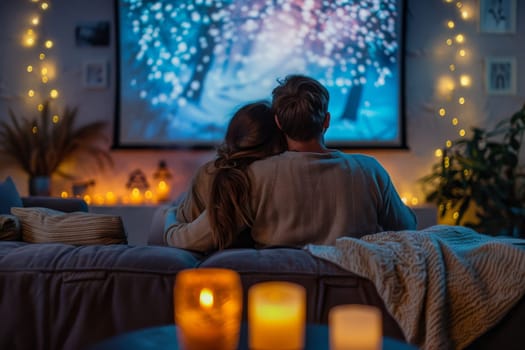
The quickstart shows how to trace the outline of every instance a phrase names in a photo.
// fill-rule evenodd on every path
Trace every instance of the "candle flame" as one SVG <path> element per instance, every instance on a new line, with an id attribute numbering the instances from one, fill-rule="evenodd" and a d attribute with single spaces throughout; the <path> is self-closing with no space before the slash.
<path id="1" fill-rule="evenodd" d="M 213 307 L 214 302 L 214 298 L 213 293 L 210 289 L 206 288 L 203 288 L 200 293 L 199 299 L 200 303 L 201 306 L 205 308 L 209 308 Z"/>

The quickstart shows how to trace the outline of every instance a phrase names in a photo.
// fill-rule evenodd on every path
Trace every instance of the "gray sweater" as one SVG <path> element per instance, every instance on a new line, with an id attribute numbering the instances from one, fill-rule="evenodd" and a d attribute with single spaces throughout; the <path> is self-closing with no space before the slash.
<path id="1" fill-rule="evenodd" d="M 368 234 L 385 231 L 415 229 L 416 225 L 415 215 L 401 200 L 386 170 L 373 157 L 357 154 L 348 154 L 338 151 L 323 153 L 297 152 L 288 151 L 276 156 L 254 162 L 248 169 L 252 182 L 252 190 L 250 207 L 254 218 L 254 223 L 251 231 L 253 239 L 262 247 L 275 245 L 302 246 L 309 243 L 331 245 L 338 237 L 349 236 L 358 238 Z M 211 235 L 205 206 L 214 172 L 213 163 L 209 163 L 200 168 L 193 180 L 192 189 L 181 203 L 177 210 L 175 223 L 168 218 L 165 238 L 167 243 L 173 246 L 200 251 L 211 251 L 216 249 L 211 239 Z"/>

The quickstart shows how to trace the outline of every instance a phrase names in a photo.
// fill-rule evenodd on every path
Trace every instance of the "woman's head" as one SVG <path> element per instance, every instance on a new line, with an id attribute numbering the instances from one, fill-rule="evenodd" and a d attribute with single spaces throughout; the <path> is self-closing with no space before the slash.
<path id="1" fill-rule="evenodd" d="M 217 157 L 215 161 L 215 172 L 208 204 L 208 215 L 214 241 L 220 250 L 231 245 L 238 233 L 238 229 L 242 227 L 251 226 L 252 222 L 251 212 L 249 207 L 251 187 L 250 179 L 245 171 L 248 165 L 257 160 L 283 152 L 286 144 L 283 135 L 277 126 L 269 103 L 264 101 L 247 104 L 240 108 L 234 115 L 229 124 L 223 144 L 219 147 Z"/>
<path id="2" fill-rule="evenodd" d="M 270 104 L 265 101 L 260 101 L 245 105 L 235 112 L 228 126 L 223 144 L 219 147 L 218 154 L 219 158 L 224 157 L 233 160 L 246 158 L 249 162 L 283 152 L 286 144 L 282 134 L 276 125 Z"/>

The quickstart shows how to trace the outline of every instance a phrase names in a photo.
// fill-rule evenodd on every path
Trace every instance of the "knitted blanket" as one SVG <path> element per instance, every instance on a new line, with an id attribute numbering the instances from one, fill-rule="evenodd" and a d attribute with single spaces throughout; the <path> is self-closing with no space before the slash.
<path id="1" fill-rule="evenodd" d="M 503 240 L 483 235 L 465 227 L 438 225 L 423 230 L 413 231 L 384 232 L 366 236 L 359 239 L 345 237 L 338 239 L 334 246 L 309 245 L 304 248 L 315 256 L 325 259 L 372 281 L 390 313 L 397 321 L 404 333 L 407 341 L 423 349 L 463 349 L 500 320 L 525 293 L 525 251 Z"/>

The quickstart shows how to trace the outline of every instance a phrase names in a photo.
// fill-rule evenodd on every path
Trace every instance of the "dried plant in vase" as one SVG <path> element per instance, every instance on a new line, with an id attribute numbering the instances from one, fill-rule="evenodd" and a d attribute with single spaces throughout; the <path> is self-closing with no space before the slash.
<path id="1" fill-rule="evenodd" d="M 60 168 L 65 162 L 79 156 L 86 156 L 95 162 L 98 168 L 102 169 L 107 165 L 112 165 L 112 160 L 109 150 L 105 145 L 109 140 L 106 132 L 107 122 L 103 121 L 96 121 L 78 127 L 75 125 L 78 109 L 65 107 L 63 112 L 58 119 L 53 120 L 49 108 L 49 104 L 47 100 L 43 105 L 40 115 L 31 119 L 18 117 L 9 108 L 10 124 L 5 121 L 0 121 L 0 152 L 11 158 L 29 175 L 30 188 L 30 195 L 49 195 L 50 190 L 38 191 L 34 185 L 39 182 L 48 183 L 51 176 L 55 174 L 68 178 L 74 179 L 73 174 L 64 171 Z"/>

